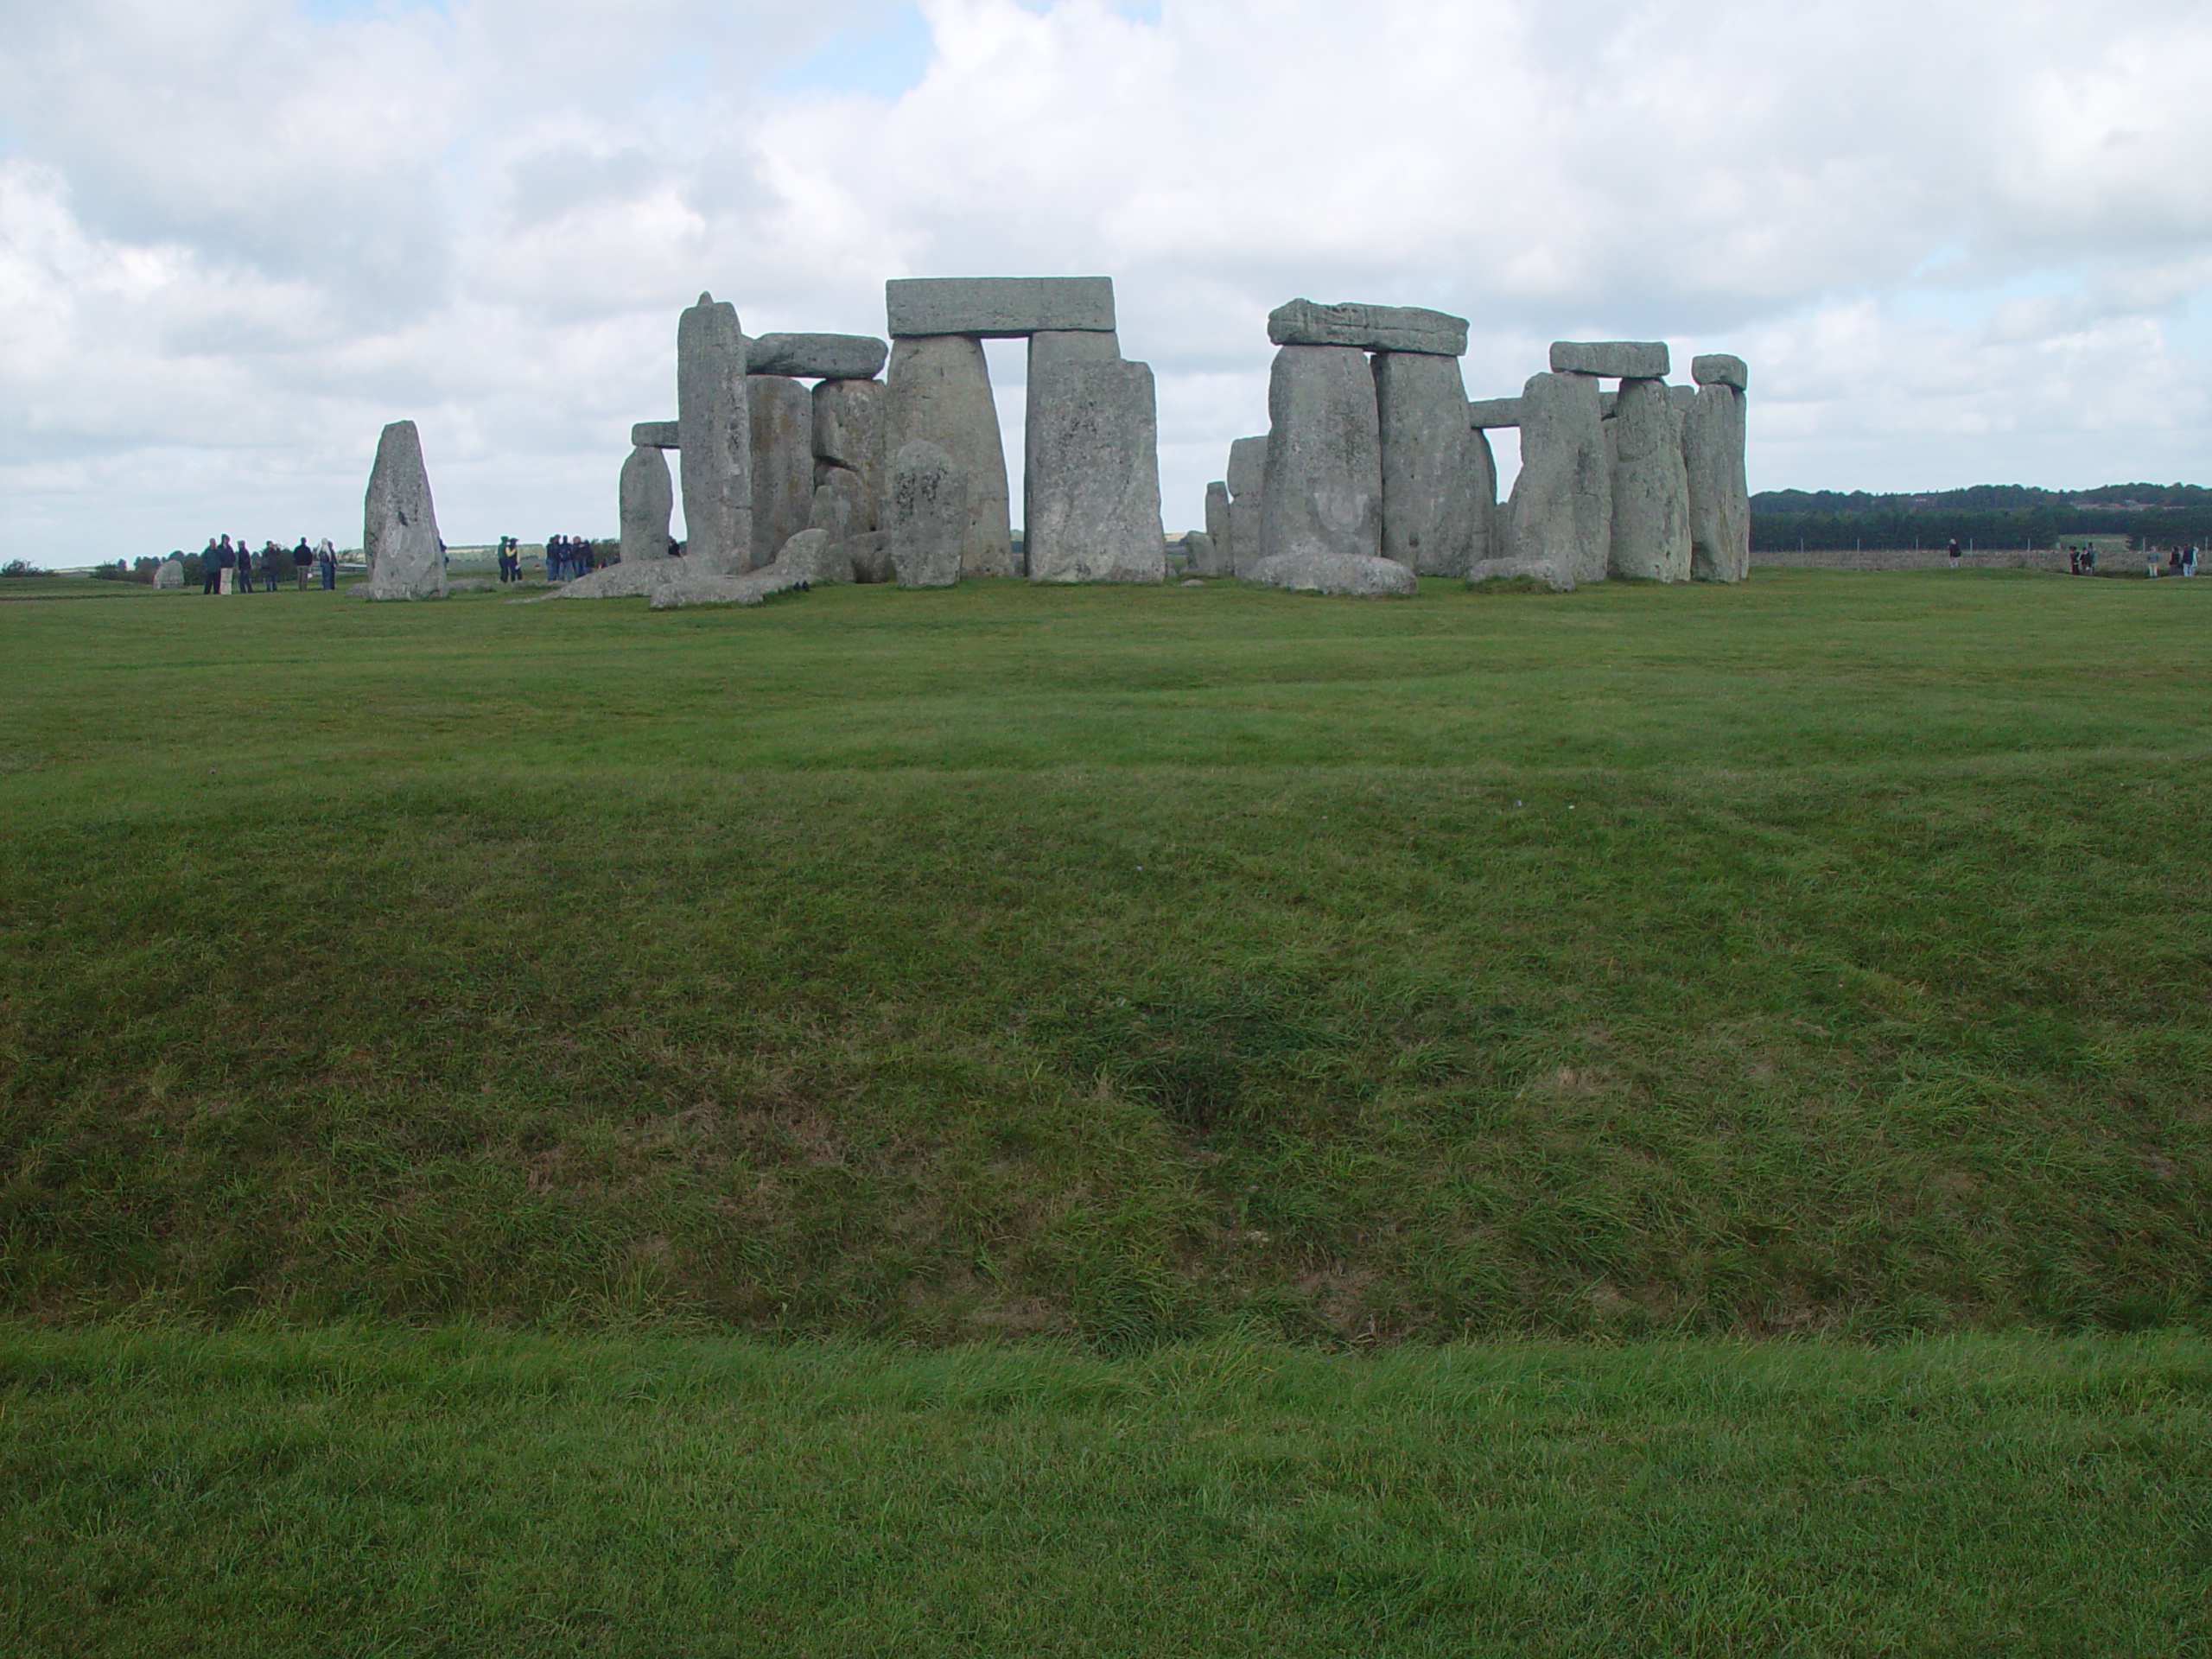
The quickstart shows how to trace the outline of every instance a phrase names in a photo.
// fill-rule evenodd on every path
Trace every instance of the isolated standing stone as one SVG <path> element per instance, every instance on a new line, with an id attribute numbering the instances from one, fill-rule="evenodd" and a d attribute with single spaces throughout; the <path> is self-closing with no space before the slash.
<path id="1" fill-rule="evenodd" d="M 969 576 L 1003 576 L 1014 575 L 1008 489 L 1001 438 L 984 354 L 979 340 L 961 334 L 897 339 L 893 351 L 885 393 L 884 449 L 893 456 L 914 442 L 934 446 L 950 458 L 961 474 L 967 522 L 961 541 L 961 574 Z M 879 524 L 891 529 L 879 508 Z"/>
<path id="2" fill-rule="evenodd" d="M 1614 434 L 1612 509 L 1609 572 L 1611 575 L 1670 582 L 1688 580 L 1691 565 L 1688 477 L 1683 461 L 1682 419 L 1664 382 L 1649 378 L 1624 380 L 1614 419 L 1606 423 Z"/>
<path id="3" fill-rule="evenodd" d="M 1579 582 L 1603 580 L 1611 550 L 1611 481 L 1607 474 L 1598 380 L 1584 374 L 1546 373 L 1531 377 L 1524 387 L 1521 431 L 1522 466 L 1509 506 L 1508 556 L 1521 573 L 1541 576 L 1556 588 L 1571 588 Z"/>
<path id="4" fill-rule="evenodd" d="M 1274 309 L 1268 320 L 1270 342 L 1281 345 L 1338 346 L 1371 350 L 1433 353 L 1455 357 L 1465 354 L 1467 345 L 1467 320 L 1427 308 L 1357 303 L 1325 305 L 1299 298 Z"/>
<path id="5" fill-rule="evenodd" d="M 962 578 L 963 563 L 963 545 L 971 523 L 964 474 L 956 460 L 939 446 L 925 441 L 912 441 L 897 450 L 888 469 L 883 520 L 890 558 L 900 587 L 951 587 Z"/>
<path id="6" fill-rule="evenodd" d="M 1703 581 L 1737 582 L 1747 576 L 1750 560 L 1750 517 L 1745 454 L 1746 424 L 1745 391 L 1735 385 L 1719 380 L 1700 386 L 1683 423 L 1683 448 L 1688 480 L 1692 577 Z"/>
<path id="7" fill-rule="evenodd" d="M 1166 577 L 1165 540 L 1160 513 L 1154 379 L 1149 365 L 1098 355 L 1094 341 L 1112 340 L 1112 335 L 1055 333 L 1032 337 L 1027 397 L 1025 524 L 1028 576 L 1037 582 L 1160 582 Z"/>
<path id="8" fill-rule="evenodd" d="M 1381 352 L 1371 361 L 1378 416 L 1382 495 L 1382 556 L 1399 561 L 1416 575 L 1465 576 L 1477 533 L 1478 474 L 1468 400 L 1457 358 L 1436 354 Z"/>
<path id="9" fill-rule="evenodd" d="M 748 346 L 747 373 L 771 374 L 807 378 L 868 380 L 883 367 L 887 348 L 884 341 L 874 337 L 817 334 L 775 334 L 753 339 Z"/>
<path id="10" fill-rule="evenodd" d="M 825 380 L 813 389 L 813 451 L 817 463 L 817 487 L 828 479 L 824 467 L 840 468 L 857 477 L 860 488 L 852 527 L 856 533 L 875 528 L 879 480 L 883 455 L 885 385 L 874 380 Z"/>
<path id="11" fill-rule="evenodd" d="M 1268 439 L 1266 434 L 1232 441 L 1225 480 L 1230 498 L 1227 574 L 1245 577 L 1260 559 Z"/>
<path id="12" fill-rule="evenodd" d="M 816 480 L 812 442 L 813 410 L 811 390 L 788 378 L 758 374 L 748 378 L 747 392 L 751 445 L 753 538 L 747 569 L 765 568 L 790 537 L 807 527 Z"/>
<path id="13" fill-rule="evenodd" d="M 625 563 L 667 558 L 671 551 L 671 522 L 674 505 L 674 482 L 663 450 L 657 447 L 636 446 L 620 469 L 619 486 L 621 562 Z"/>
<path id="14" fill-rule="evenodd" d="M 1207 484 L 1205 502 L 1205 532 L 1208 541 L 1205 569 L 1193 568 L 1192 574 L 1207 577 L 1233 573 L 1230 528 L 1230 499 L 1225 481 Z"/>
<path id="15" fill-rule="evenodd" d="M 1096 277 L 1011 277 L 893 279 L 886 283 L 887 324 L 893 339 L 955 334 L 977 338 L 1017 337 L 1050 331 L 1088 330 L 1112 333 L 1116 326 L 1111 278 Z"/>
<path id="16" fill-rule="evenodd" d="M 1290 554 L 1333 554 L 1370 558 L 1380 556 L 1382 516 L 1380 439 L 1373 378 L 1364 352 L 1351 346 L 1290 345 L 1280 347 L 1272 369 L 1269 393 L 1270 420 L 1261 537 L 1263 559 Z"/>
<path id="17" fill-rule="evenodd" d="M 181 588 L 184 585 L 183 566 L 179 560 L 172 558 L 161 563 L 156 569 L 153 585 L 156 589 Z"/>
<path id="18" fill-rule="evenodd" d="M 745 368 L 747 349 L 734 307 L 702 293 L 697 304 L 683 312 L 679 321 L 677 344 L 677 391 L 682 497 L 685 521 L 687 570 L 696 575 L 734 575 L 743 572 L 751 558 L 753 545 L 752 438 Z"/>
<path id="19" fill-rule="evenodd" d="M 365 497 L 363 546 L 368 566 L 367 592 L 372 600 L 410 600 L 445 596 L 447 581 L 432 499 L 416 424 L 404 419 L 384 427 Z"/>

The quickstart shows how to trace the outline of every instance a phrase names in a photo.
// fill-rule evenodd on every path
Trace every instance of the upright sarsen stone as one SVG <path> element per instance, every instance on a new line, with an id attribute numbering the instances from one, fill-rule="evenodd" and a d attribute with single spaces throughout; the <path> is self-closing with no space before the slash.
<path id="1" fill-rule="evenodd" d="M 1026 436 L 1025 529 L 1027 575 L 1038 582 L 1159 582 L 1165 578 L 1165 541 L 1160 515 L 1154 381 L 1149 365 L 1121 360 L 1111 334 L 1051 332 L 1031 337 Z"/>
<path id="2" fill-rule="evenodd" d="M 988 369 L 980 340 L 963 334 L 898 338 L 893 350 L 885 392 L 884 449 L 893 456 L 916 442 L 933 445 L 950 458 L 963 476 L 968 523 L 962 539 L 962 575 L 971 576 L 1002 576 L 1015 574 L 1011 543 L 1010 506 L 1003 449 Z"/>
<path id="3" fill-rule="evenodd" d="M 1263 556 L 1261 544 L 1268 438 L 1263 435 L 1236 439 L 1230 446 L 1225 483 L 1230 494 L 1230 538 L 1225 574 L 1245 577 Z"/>
<path id="4" fill-rule="evenodd" d="M 760 569 L 773 562 L 785 543 L 807 527 L 816 480 L 813 446 L 813 401 L 810 389 L 793 379 L 772 375 L 748 376 L 747 391 L 752 466 L 753 537 L 747 569 Z"/>
<path id="5" fill-rule="evenodd" d="M 1497 466 L 1486 430 L 1478 427 L 1470 431 L 1476 514 L 1475 532 L 1470 550 L 1469 572 L 1477 565 L 1503 556 L 1497 492 Z"/>
<path id="6" fill-rule="evenodd" d="M 1612 511 L 1609 571 L 1612 575 L 1669 582 L 1688 580 L 1691 569 L 1688 486 L 1683 456 L 1682 419 L 1664 382 L 1656 378 L 1624 379 L 1613 419 L 1606 423 L 1614 435 Z"/>
<path id="7" fill-rule="evenodd" d="M 685 518 L 687 571 L 695 575 L 738 575 L 747 568 L 753 555 L 752 437 L 746 369 L 747 347 L 734 307 L 702 293 L 697 304 L 681 314 L 677 340 L 677 391 L 682 497 Z"/>
<path id="8" fill-rule="evenodd" d="M 1382 495 L 1382 553 L 1418 575 L 1465 576 L 1477 531 L 1478 472 L 1466 394 L 1457 358 L 1436 354 L 1381 352 L 1371 359 L 1378 417 Z"/>
<path id="9" fill-rule="evenodd" d="M 1233 558 L 1230 527 L 1230 499 L 1225 482 L 1217 481 L 1207 484 L 1205 499 L 1205 521 L 1207 543 L 1203 561 L 1194 561 L 1192 574 L 1199 576 L 1217 576 L 1233 574 Z"/>
<path id="10" fill-rule="evenodd" d="M 372 600 L 412 600 L 446 596 L 447 579 L 429 486 L 415 423 L 403 420 L 384 427 L 365 499 L 363 550 L 368 565 L 367 595 Z"/>
<path id="11" fill-rule="evenodd" d="M 664 450 L 656 446 L 638 445 L 625 461 L 620 473 L 619 498 L 621 563 L 627 563 L 669 558 L 671 550 L 671 524 L 674 504 L 674 484 Z"/>
<path id="12" fill-rule="evenodd" d="M 1508 556 L 1520 573 L 1540 576 L 1555 588 L 1571 588 L 1579 582 L 1603 580 L 1611 551 L 1611 496 L 1599 385 L 1596 378 L 1579 373 L 1543 373 L 1530 378 L 1524 387 L 1521 427 L 1522 465 L 1508 507 Z"/>
<path id="13" fill-rule="evenodd" d="M 852 530 L 858 534 L 875 528 L 877 499 L 883 454 L 884 384 L 872 380 L 824 380 L 813 391 L 813 448 L 817 489 L 828 480 L 828 469 L 837 468 L 854 475 L 858 484 Z"/>
<path id="14" fill-rule="evenodd" d="M 1381 455 L 1374 381 L 1364 351 L 1351 346 L 1288 345 L 1280 348 L 1272 368 L 1269 394 L 1270 421 L 1261 537 L 1262 558 L 1310 553 L 1378 557 L 1382 524 Z"/>
<path id="15" fill-rule="evenodd" d="M 184 585 L 184 568 L 180 560 L 172 558 L 162 561 L 156 568 L 152 585 L 156 589 L 182 588 Z"/>
<path id="16" fill-rule="evenodd" d="M 895 453 L 887 470 L 887 493 L 881 508 L 887 552 L 899 586 L 911 588 L 948 587 L 957 583 L 963 574 L 963 543 L 970 522 L 964 476 L 955 459 L 940 447 L 924 440 L 907 443 Z"/>
<path id="17" fill-rule="evenodd" d="M 1748 575 L 1750 519 L 1745 461 L 1746 393 L 1740 386 L 1717 378 L 1700 386 L 1684 418 L 1683 449 L 1688 480 L 1692 577 L 1703 581 L 1737 582 Z"/>

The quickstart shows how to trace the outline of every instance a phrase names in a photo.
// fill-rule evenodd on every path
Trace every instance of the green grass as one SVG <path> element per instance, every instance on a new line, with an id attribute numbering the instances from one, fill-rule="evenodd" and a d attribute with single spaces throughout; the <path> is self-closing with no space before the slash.
<path id="1" fill-rule="evenodd" d="M 1487 1334 L 1899 1333 L 1948 1327 L 2138 1328 L 2199 1320 L 2212 1287 L 2209 886 L 2212 582 L 2081 582 L 2032 573 L 1789 573 L 1745 583 L 1492 596 L 1429 583 L 1412 603 L 1335 603 L 1249 588 L 821 590 L 750 611 L 650 614 L 641 602 L 378 606 L 290 589 L 245 604 L 123 588 L 135 603 L 0 605 L 9 718 L 0 748 L 0 1306 L 47 1322 L 118 1313 L 591 1324 L 644 1317 L 932 1341 L 1037 1330 L 1123 1351 L 1231 1327 L 1339 1345 Z"/>
<path id="2" fill-rule="evenodd" d="M 0 1637 L 10 1654 L 564 1656 L 1498 1655 L 2186 1655 L 2212 1652 L 2212 1345 L 2195 1338 L 1950 1338 L 1874 1349 L 1816 1343 L 1411 1348 L 1361 1358 L 1236 1342 L 1172 1348 L 1115 1362 L 1041 1349 L 902 1353 L 862 1344 L 350 1332 L 200 1337 L 115 1329 L 0 1332 Z"/>

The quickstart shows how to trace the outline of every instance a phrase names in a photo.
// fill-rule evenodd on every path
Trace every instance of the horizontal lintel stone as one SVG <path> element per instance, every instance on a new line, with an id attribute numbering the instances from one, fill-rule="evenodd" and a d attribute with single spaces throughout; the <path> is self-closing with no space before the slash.
<path id="1" fill-rule="evenodd" d="M 962 335 L 976 338 L 1016 338 L 1043 332 L 1113 332 L 1116 326 L 1111 277 L 891 278 L 886 284 L 888 331 L 893 338 Z"/>
<path id="2" fill-rule="evenodd" d="M 631 435 L 633 447 L 664 449 L 679 449 L 679 423 L 676 420 L 639 422 L 632 425 Z"/>
<path id="3" fill-rule="evenodd" d="M 885 341 L 875 337 L 828 334 L 771 334 L 753 339 L 748 344 L 747 372 L 818 379 L 872 379 L 881 371 L 889 350 Z"/>
<path id="4" fill-rule="evenodd" d="M 1716 353 L 1698 355 L 1692 359 L 1692 378 L 1699 385 L 1726 385 L 1742 390 L 1747 387 L 1747 365 L 1744 359 L 1732 354 Z"/>
<path id="5" fill-rule="evenodd" d="M 1470 426 L 1476 429 L 1518 428 L 1522 419 L 1522 399 L 1516 397 L 1470 401 Z"/>
<path id="6" fill-rule="evenodd" d="M 1549 348 L 1550 372 L 1579 373 L 1607 378 L 1664 378 L 1670 370 L 1670 356 L 1666 342 L 1606 341 L 1603 342 L 1554 341 Z"/>
<path id="7" fill-rule="evenodd" d="M 1370 351 L 1395 351 L 1457 357 L 1467 350 L 1467 320 L 1427 308 L 1361 303 L 1322 304 L 1300 298 L 1287 302 L 1269 313 L 1268 336 L 1273 344 L 1351 346 Z"/>

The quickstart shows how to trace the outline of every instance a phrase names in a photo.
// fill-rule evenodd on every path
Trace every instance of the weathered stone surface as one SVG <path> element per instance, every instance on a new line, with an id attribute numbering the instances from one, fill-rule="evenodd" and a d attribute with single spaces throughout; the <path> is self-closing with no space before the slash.
<path id="1" fill-rule="evenodd" d="M 184 574 L 182 563 L 175 558 L 162 561 L 156 568 L 152 586 L 157 589 L 181 588 L 184 586 Z"/>
<path id="2" fill-rule="evenodd" d="M 1663 342 L 1609 341 L 1605 342 L 1555 341 L 1549 347 L 1549 365 L 1554 373 L 1571 372 L 1609 378 L 1663 378 L 1670 368 L 1669 347 Z"/>
<path id="3" fill-rule="evenodd" d="M 1471 566 L 1467 580 L 1470 587 L 1486 582 L 1525 579 L 1541 582 L 1559 591 L 1571 591 L 1573 585 L 1572 577 L 1562 574 L 1555 564 L 1540 563 L 1534 565 L 1510 556 L 1477 561 Z"/>
<path id="4" fill-rule="evenodd" d="M 1704 581 L 1736 582 L 1748 575 L 1750 518 L 1745 461 L 1746 393 L 1732 385 L 1714 382 L 1700 388 L 1683 422 L 1683 449 L 1688 479 L 1692 577 Z"/>
<path id="5" fill-rule="evenodd" d="M 758 606 L 772 594 L 798 586 L 798 579 L 772 567 L 739 575 L 690 575 L 658 585 L 651 591 L 650 608 L 656 610 L 709 605 Z"/>
<path id="6" fill-rule="evenodd" d="M 633 446 L 666 449 L 679 449 L 681 446 L 680 423 L 677 421 L 655 421 L 633 423 L 631 435 Z"/>
<path id="7" fill-rule="evenodd" d="M 753 545 L 752 436 L 746 372 L 747 346 L 734 307 L 702 292 L 699 302 L 681 315 L 677 340 L 678 419 L 687 569 L 694 575 L 733 575 L 741 572 L 751 559 Z"/>
<path id="8" fill-rule="evenodd" d="M 874 528 L 883 449 L 886 386 L 874 380 L 825 380 L 813 389 L 813 452 L 817 463 L 817 485 L 824 481 L 823 465 L 842 468 L 857 476 L 861 486 L 852 527 L 855 533 Z"/>
<path id="9" fill-rule="evenodd" d="M 1149 365 L 1103 356 L 1096 342 L 1113 340 L 1109 334 L 1052 332 L 1031 338 L 1027 394 L 1025 529 L 1027 574 L 1033 582 L 1160 582 L 1165 579 L 1165 541 L 1160 512 L 1154 379 Z"/>
<path id="10" fill-rule="evenodd" d="M 1193 531 L 1184 533 L 1182 546 L 1185 557 L 1184 575 L 1185 581 L 1194 580 L 1216 573 L 1213 568 L 1217 558 L 1217 544 L 1212 537 L 1205 531 Z"/>
<path id="11" fill-rule="evenodd" d="M 896 569 L 891 556 L 889 537 L 885 531 L 876 531 L 855 536 L 846 544 L 846 550 L 851 563 L 855 582 L 861 583 L 887 583 L 896 581 Z"/>
<path id="12" fill-rule="evenodd" d="M 748 376 L 747 394 L 751 436 L 753 537 L 747 569 L 766 567 L 788 539 L 808 525 L 815 484 L 812 445 L 813 406 L 810 389 L 783 376 Z"/>
<path id="13" fill-rule="evenodd" d="M 699 578 L 699 573 L 690 570 L 688 557 L 620 563 L 609 565 L 560 585 L 537 599 L 600 599 L 649 595 L 671 582 Z"/>
<path id="14" fill-rule="evenodd" d="M 1294 591 L 1362 597 L 1406 597 L 1415 594 L 1417 586 L 1413 572 L 1396 560 L 1316 551 L 1273 555 L 1258 562 L 1249 580 Z"/>
<path id="15" fill-rule="evenodd" d="M 670 529 L 675 499 L 673 479 L 663 451 L 657 447 L 636 446 L 620 467 L 618 493 L 621 561 L 626 563 L 668 557 L 673 550 Z"/>
<path id="16" fill-rule="evenodd" d="M 1465 576 L 1478 533 L 1476 435 L 1465 416 L 1469 406 L 1458 359 L 1444 355 L 1384 352 L 1375 354 L 1371 365 L 1377 409 L 1382 494 L 1382 556 L 1402 563 L 1416 575 Z"/>
<path id="17" fill-rule="evenodd" d="M 1475 533 L 1470 550 L 1470 573 L 1477 563 L 1497 557 L 1503 551 L 1497 492 L 1497 465 L 1485 430 L 1478 429 L 1471 431 L 1476 515 Z"/>
<path id="18" fill-rule="evenodd" d="M 1427 308 L 1358 303 L 1322 304 L 1299 298 L 1276 308 L 1268 317 L 1268 337 L 1274 345 L 1332 346 L 1460 357 L 1467 351 L 1467 320 Z"/>
<path id="19" fill-rule="evenodd" d="M 1230 495 L 1230 535 L 1226 555 L 1226 574 L 1245 576 L 1262 556 L 1262 536 L 1268 438 L 1265 434 L 1232 441 L 1225 480 Z"/>
<path id="20" fill-rule="evenodd" d="M 1471 401 L 1469 405 L 1469 423 L 1471 428 L 1481 429 L 1511 428 L 1519 427 L 1522 418 L 1522 401 L 1518 397 Z"/>
<path id="21" fill-rule="evenodd" d="M 1285 555 L 1328 554 L 1370 559 L 1379 556 L 1382 521 L 1380 439 L 1373 379 L 1364 352 L 1348 346 L 1291 345 L 1279 348 L 1270 376 L 1269 433 L 1261 538 L 1262 560 Z"/>
<path id="22" fill-rule="evenodd" d="M 905 444 L 894 454 L 889 467 L 882 517 L 890 556 L 899 586 L 912 588 L 954 586 L 963 574 L 963 544 L 970 524 L 965 474 L 953 456 L 935 443 L 916 440 Z"/>
<path id="23" fill-rule="evenodd" d="M 1698 354 L 1692 360 L 1692 377 L 1698 385 L 1719 385 L 1732 386 L 1740 391 L 1747 388 L 1748 371 L 1745 360 L 1732 353 Z"/>
<path id="24" fill-rule="evenodd" d="M 881 370 L 889 349 L 884 341 L 874 337 L 826 334 L 772 334 L 752 339 L 748 346 L 747 373 L 756 375 L 776 375 L 806 378 L 870 380 Z"/>
<path id="25" fill-rule="evenodd" d="M 844 543 L 833 538 L 828 531 L 811 527 L 791 537 L 770 568 L 791 575 L 795 581 L 811 585 L 847 582 L 853 580 L 852 563 Z"/>
<path id="26" fill-rule="evenodd" d="M 1630 378 L 1623 382 L 1615 418 L 1607 423 L 1614 435 L 1611 530 L 1609 575 L 1668 582 L 1688 580 L 1691 565 L 1688 479 L 1683 460 L 1682 419 L 1663 381 Z"/>
<path id="27" fill-rule="evenodd" d="M 1597 381 L 1586 374 L 1554 372 L 1534 376 L 1525 384 L 1521 434 L 1522 467 L 1509 503 L 1506 557 L 1518 574 L 1537 574 L 1562 588 L 1604 577 L 1611 549 L 1611 493 Z"/>
<path id="28" fill-rule="evenodd" d="M 957 335 L 899 339 L 893 346 L 885 396 L 883 453 L 893 456 L 910 443 L 932 444 L 949 456 L 961 474 L 967 521 L 961 542 L 961 575 L 968 576 L 1007 576 L 1014 574 L 1008 488 L 998 418 L 982 346 L 978 340 Z M 885 515 L 894 481 L 885 478 L 878 510 L 878 527 L 892 529 Z"/>
<path id="29" fill-rule="evenodd" d="M 1114 296 L 1110 277 L 893 278 L 886 283 L 888 331 L 893 338 L 948 335 L 990 338 L 1016 337 L 1046 331 L 1113 331 L 1116 327 Z"/>
<path id="30" fill-rule="evenodd" d="M 834 542 L 844 542 L 872 527 L 864 516 L 865 488 L 856 474 L 839 467 L 817 467 L 817 476 L 821 480 L 815 488 L 807 528 L 824 530 Z"/>
<path id="31" fill-rule="evenodd" d="M 1201 576 L 1212 576 L 1233 574 L 1232 539 L 1230 527 L 1231 503 L 1225 482 L 1208 483 L 1205 501 L 1206 547 L 1204 561 L 1193 556 L 1192 574 Z"/>
<path id="32" fill-rule="evenodd" d="M 444 596 L 447 579 L 429 485 L 415 422 L 404 420 L 384 427 L 365 499 L 363 547 L 368 567 L 367 593 L 372 600 L 412 600 Z"/>
<path id="33" fill-rule="evenodd" d="M 1698 389 L 1693 386 L 1670 385 L 1668 389 L 1670 401 L 1678 411 L 1685 416 L 1694 404 Z"/>

